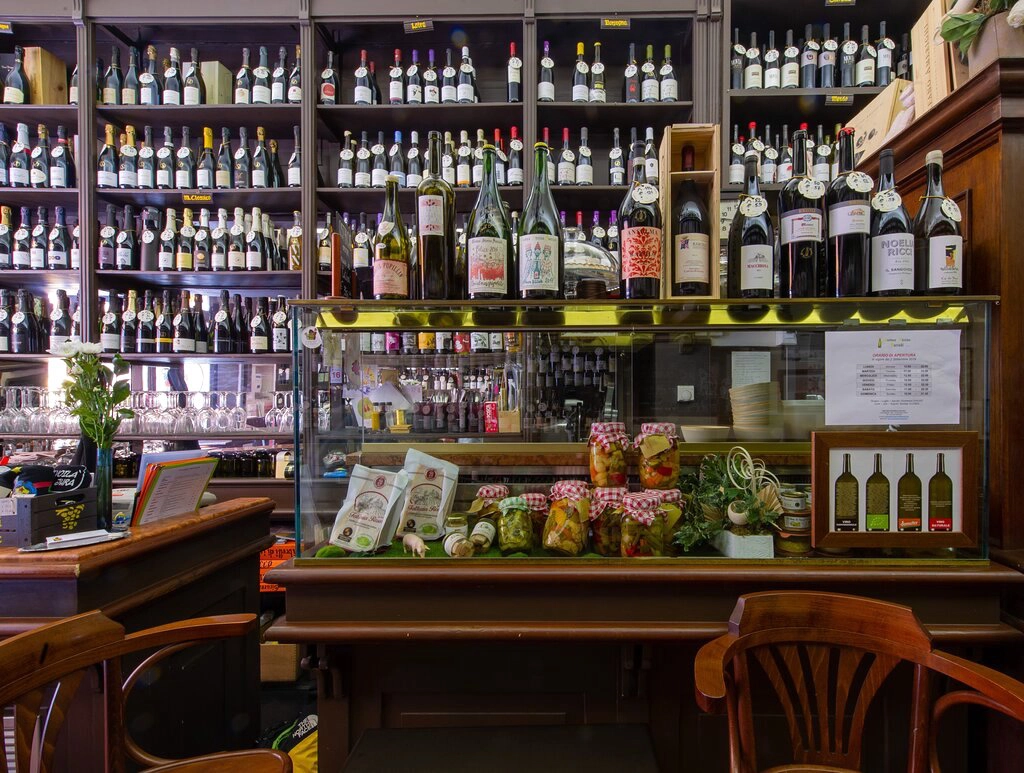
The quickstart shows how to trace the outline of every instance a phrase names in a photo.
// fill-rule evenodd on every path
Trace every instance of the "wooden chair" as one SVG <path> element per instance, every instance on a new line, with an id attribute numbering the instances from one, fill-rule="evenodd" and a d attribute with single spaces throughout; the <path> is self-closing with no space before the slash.
<path id="1" fill-rule="evenodd" d="M 762 671 L 781 705 L 788 727 L 794 764 L 774 768 L 763 773 L 847 773 L 860 770 L 864 724 L 873 699 L 899 662 L 908 661 L 913 667 L 908 764 L 909 773 L 939 772 L 935 743 L 940 717 L 954 705 L 978 704 L 1024 721 L 1024 685 L 984 666 L 932 649 L 930 636 L 908 607 L 847 595 L 806 592 L 764 592 L 741 596 L 729 621 L 729 632 L 700 648 L 695 663 L 696 698 L 703 711 L 728 714 L 731 772 L 758 773 L 752 704 L 752 671 Z M 949 693 L 936 700 L 932 714 L 930 701 L 933 673 L 944 675 L 970 688 Z"/>
<path id="2" fill-rule="evenodd" d="M 124 722 L 124 702 L 141 673 L 161 660 L 200 641 L 245 635 L 255 627 L 255 615 L 241 614 L 186 620 L 126 635 L 123 627 L 96 611 L 54 622 L 0 642 L 0 707 L 14 705 L 15 759 L 17 773 L 49 773 L 53 768 L 57 737 L 75 693 L 89 669 L 98 666 L 104 687 L 106 716 L 105 771 L 124 773 L 127 755 L 147 769 L 185 773 L 289 773 L 292 764 L 286 754 L 269 750 L 251 750 L 225 753 L 178 761 L 157 758 L 138 747 L 129 735 Z M 120 658 L 125 655 L 156 648 L 122 684 Z M 0 771 L 9 769 L 5 749 L 0 744 Z"/>

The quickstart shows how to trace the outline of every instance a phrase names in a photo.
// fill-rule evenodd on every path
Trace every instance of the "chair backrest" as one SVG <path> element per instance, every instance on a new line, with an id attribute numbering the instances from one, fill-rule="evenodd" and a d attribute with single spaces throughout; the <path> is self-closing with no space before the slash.
<path id="1" fill-rule="evenodd" d="M 931 639 L 910 608 L 848 595 L 805 592 L 767 592 L 745 595 L 739 599 L 729 622 L 729 633 L 702 647 L 696 661 L 697 697 L 705 711 L 728 711 L 732 771 L 758 771 L 753 721 L 752 686 L 759 669 L 767 679 L 787 721 L 794 762 L 860 769 L 863 731 L 873 699 L 901 659 L 915 663 L 912 705 L 926 706 L 928 685 L 925 663 L 931 651 Z M 926 750 L 927 714 L 911 711 L 911 770 L 923 763 Z"/>

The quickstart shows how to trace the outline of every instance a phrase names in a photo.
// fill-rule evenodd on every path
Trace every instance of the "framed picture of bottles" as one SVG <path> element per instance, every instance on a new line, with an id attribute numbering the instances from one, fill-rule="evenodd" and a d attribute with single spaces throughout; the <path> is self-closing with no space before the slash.
<path id="1" fill-rule="evenodd" d="M 979 478 L 980 440 L 977 432 L 815 432 L 812 436 L 812 545 L 817 548 L 968 548 L 977 546 L 979 534 Z"/>

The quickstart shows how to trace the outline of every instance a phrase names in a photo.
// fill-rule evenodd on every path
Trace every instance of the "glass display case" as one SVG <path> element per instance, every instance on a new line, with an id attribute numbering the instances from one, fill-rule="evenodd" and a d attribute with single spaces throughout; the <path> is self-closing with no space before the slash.
<path id="1" fill-rule="evenodd" d="M 537 303 L 438 302 L 428 307 L 416 302 L 301 301 L 293 303 L 297 566 L 327 545 L 355 464 L 388 471 L 400 470 L 410 447 L 458 465 L 458 481 L 450 511 L 472 514 L 480 485 L 504 484 L 511 495 L 548 493 L 554 482 L 569 479 L 619 486 L 623 480 L 595 479 L 588 440 L 605 426 L 624 425 L 624 481 L 629 489 L 651 488 L 651 464 L 639 442 L 653 433 L 676 435 L 680 471 L 669 465 L 658 488 L 681 488 L 684 512 L 704 458 L 742 448 L 776 477 L 789 513 L 817 507 L 823 524 L 893 535 L 864 547 L 823 547 L 796 521 L 781 519 L 764 533 L 775 541 L 774 560 L 968 560 L 986 557 L 987 385 L 991 297 L 921 298 L 795 301 L 576 301 Z M 973 539 L 943 542 L 924 517 L 920 541 L 904 514 L 903 469 L 884 470 L 892 495 L 878 505 L 879 477 L 853 469 L 859 480 L 853 505 L 860 517 L 844 522 L 835 512 L 849 506 L 840 467 L 812 497 L 812 436 L 843 445 L 848 435 L 870 451 L 872 437 L 888 448 L 893 434 L 930 441 L 955 433 L 977 457 L 977 469 L 956 465 L 954 487 L 967 493 L 961 507 L 977 514 Z M 664 549 L 665 561 L 718 560 L 727 551 L 718 540 L 681 549 Z M 935 454 L 920 454 L 918 507 L 931 508 L 928 491 Z M 439 539 L 427 543 L 428 557 L 448 561 Z M 402 556 L 400 531 L 394 547 L 377 551 L 388 557 Z M 537 547 L 528 554 L 538 559 L 556 554 Z M 843 380 L 829 379 L 825 361 Z M 897 351 L 878 368 L 890 345 Z M 872 509 L 892 514 L 884 523 Z M 949 332 L 938 340 L 921 333 Z M 853 424 L 858 412 L 873 417 Z M 938 400 L 944 410 L 928 410 Z"/>

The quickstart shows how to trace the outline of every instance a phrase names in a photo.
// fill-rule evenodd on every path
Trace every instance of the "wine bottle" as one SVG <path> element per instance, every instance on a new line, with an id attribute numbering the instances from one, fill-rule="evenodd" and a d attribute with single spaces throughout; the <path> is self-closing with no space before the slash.
<path id="1" fill-rule="evenodd" d="M 563 231 L 550 187 L 546 168 L 548 163 L 548 147 L 543 143 L 536 143 L 535 148 L 535 175 L 530 195 L 523 210 L 518 229 L 519 297 L 525 300 L 559 299 L 563 298 L 564 274 L 564 254 Z"/>
<path id="2" fill-rule="evenodd" d="M 48 133 L 45 125 L 40 123 L 37 127 L 37 145 L 31 150 L 30 163 L 30 184 L 32 188 L 50 188 L 50 151 Z"/>
<path id="3" fill-rule="evenodd" d="M 370 259 L 370 251 L 371 235 L 367 225 L 366 213 L 362 212 L 359 217 L 359 224 L 353 236 L 352 251 L 352 258 L 355 282 L 354 298 L 364 300 L 370 300 L 374 299 L 373 286 L 373 271 Z M 425 264 L 421 256 L 419 262 L 421 267 Z M 422 288 L 427 284 L 421 283 Z"/>
<path id="4" fill-rule="evenodd" d="M 413 129 L 410 135 L 410 148 L 408 152 L 408 169 L 406 175 L 406 186 L 412 188 L 416 188 L 423 179 L 423 163 L 419 146 L 419 133 Z"/>
<path id="5" fill-rule="evenodd" d="M 34 312 L 32 299 L 30 293 L 26 290 L 20 288 L 17 292 L 17 300 L 15 312 L 11 318 L 10 349 L 13 353 L 19 353 L 34 354 L 39 352 L 39 341 L 37 320 Z"/>
<path id="6" fill-rule="evenodd" d="M 47 237 L 47 252 L 46 265 L 49 270 L 65 270 L 70 268 L 69 258 L 70 254 L 71 239 L 66 222 L 65 208 L 58 205 L 55 209 L 55 222 Z"/>
<path id="7" fill-rule="evenodd" d="M 194 240 L 196 232 L 193 223 L 193 211 L 189 208 L 185 208 L 183 212 L 182 225 L 178 237 L 175 255 L 175 269 L 180 272 L 190 272 L 194 270 Z"/>
<path id="8" fill-rule="evenodd" d="M 441 103 L 446 104 L 453 104 L 458 102 L 457 73 L 452 61 L 452 51 L 450 48 L 446 50 L 446 63 L 442 71 L 442 83 L 440 91 Z"/>
<path id="9" fill-rule="evenodd" d="M 757 37 L 755 32 L 751 32 L 750 45 L 747 47 L 745 55 L 743 89 L 760 89 L 764 87 L 763 78 L 763 62 L 760 50 L 757 44 Z"/>
<path id="10" fill-rule="evenodd" d="M 812 298 L 824 296 L 826 290 L 827 262 L 825 236 L 826 208 L 826 185 L 807 175 L 805 152 L 793 155 L 793 177 L 785 183 L 779 198 L 780 249 L 779 284 L 780 296 L 788 298 Z M 806 146 L 806 132 L 801 130 L 794 133 L 794 144 L 797 148 Z"/>
<path id="11" fill-rule="evenodd" d="M 927 188 L 914 222 L 915 246 L 915 286 L 918 294 L 939 295 L 962 294 L 964 287 L 964 250 L 961 226 L 962 215 L 956 202 L 945 196 L 942 182 L 943 154 L 941 150 L 932 150 L 926 156 Z"/>
<path id="12" fill-rule="evenodd" d="M 659 101 L 660 90 L 658 79 L 657 68 L 654 61 L 653 52 L 653 45 L 647 44 L 646 58 L 641 68 L 641 102 L 655 102 Z"/>
<path id="13" fill-rule="evenodd" d="M 409 298 L 409 244 L 406 230 L 403 224 L 398 199 L 398 179 L 388 175 L 385 181 L 386 195 L 385 208 L 382 219 L 378 227 L 374 246 L 373 275 L 374 296 L 378 300 L 400 300 Z"/>
<path id="14" fill-rule="evenodd" d="M 401 131 L 396 130 L 394 134 L 392 147 L 388 150 L 388 174 L 392 175 L 398 178 L 400 187 L 406 187 L 405 158 L 402 146 L 402 136 Z"/>
<path id="15" fill-rule="evenodd" d="M 621 253 L 620 286 L 624 299 L 656 299 L 660 297 L 660 284 L 663 266 L 662 245 L 662 216 L 658 201 L 658 189 L 646 181 L 643 155 L 637 150 L 633 162 L 633 172 L 631 184 L 618 211 L 620 226 Z"/>
<path id="16" fill-rule="evenodd" d="M 456 169 L 456 183 L 457 187 L 470 187 L 472 183 L 472 149 L 469 143 L 468 133 L 464 129 L 461 133 Z"/>
<path id="17" fill-rule="evenodd" d="M 177 248 L 176 221 L 176 211 L 169 207 L 166 211 L 165 227 L 160 236 L 160 241 L 157 254 L 158 271 L 174 271 Z"/>
<path id="18" fill-rule="evenodd" d="M 356 188 L 370 188 L 372 181 L 371 165 L 370 161 L 371 157 L 371 152 L 368 143 L 368 137 L 367 132 L 363 131 L 361 135 L 361 142 L 356 154 L 356 163 L 354 177 L 354 184 Z"/>
<path id="19" fill-rule="evenodd" d="M 118 188 L 118 155 L 115 147 L 114 128 L 112 124 L 105 124 L 105 142 L 98 156 L 96 181 L 99 188 Z M 14 177 L 12 168 L 12 181 Z"/>
<path id="20" fill-rule="evenodd" d="M 549 127 L 543 127 L 542 135 L 544 144 L 549 147 L 548 172 L 549 182 L 553 184 L 556 182 L 556 172 L 557 166 L 554 162 L 550 152 L 551 144 L 550 140 Z"/>
<path id="21" fill-rule="evenodd" d="M 14 243 L 12 225 L 12 212 L 10 207 L 5 205 L 0 208 L 0 270 L 9 270 L 13 268 L 13 249 Z"/>
<path id="22" fill-rule="evenodd" d="M 211 261 L 212 239 L 210 228 L 210 210 L 201 207 L 199 222 L 193 238 L 193 255 L 194 271 L 211 271 Z"/>
<path id="23" fill-rule="evenodd" d="M 113 205 L 107 204 L 105 225 L 100 228 L 97 252 L 98 266 L 100 270 L 108 270 L 116 268 L 116 234 L 117 234 L 115 209 Z M 25 225 L 24 214 L 28 211 L 23 208 L 23 228 Z M 15 257 L 15 267 L 17 267 L 17 251 Z"/>
<path id="24" fill-rule="evenodd" d="M 566 126 L 563 130 L 563 146 L 558 158 L 556 174 L 557 185 L 576 185 L 575 170 L 575 154 L 570 147 L 569 129 Z"/>
<path id="25" fill-rule="evenodd" d="M 944 458 L 945 454 L 940 452 L 937 456 L 935 474 L 930 478 L 928 488 L 928 532 L 951 532 L 953 528 L 953 482 L 945 471 Z"/>
<path id="26" fill-rule="evenodd" d="M 906 472 L 897 483 L 897 531 L 922 531 L 922 487 L 920 479 L 914 472 L 914 453 L 906 453 Z"/>
<path id="27" fill-rule="evenodd" d="M 200 156 L 196 164 L 195 184 L 198 189 L 214 189 L 218 172 L 218 163 L 213 152 L 213 130 L 209 127 L 203 127 L 203 148 Z"/>
<path id="28" fill-rule="evenodd" d="M 619 131 L 619 127 L 613 128 L 613 138 L 611 148 L 608 155 L 609 175 L 609 185 L 617 186 L 625 184 L 626 176 L 626 169 L 623 160 L 623 152 L 620 144 Z"/>
<path id="29" fill-rule="evenodd" d="M 6 126 L 0 123 L 0 187 L 6 187 L 10 184 L 9 179 L 9 170 L 11 159 L 11 150 Z"/>
<path id="30" fill-rule="evenodd" d="M 263 127 L 257 127 L 257 143 L 251 159 L 251 184 L 253 188 L 269 188 L 270 168 L 270 163 L 269 154 L 267 150 L 265 136 L 265 131 Z"/>
<path id="31" fill-rule="evenodd" d="M 761 154 L 762 162 L 760 175 L 762 184 L 771 184 L 776 181 L 777 165 L 779 154 L 777 150 L 772 143 L 772 134 L 770 125 L 766 123 L 765 130 L 764 148 Z"/>
<path id="32" fill-rule="evenodd" d="M 173 347 L 174 329 L 172 307 L 170 297 L 170 290 L 164 289 L 156 318 L 156 353 L 172 353 Z"/>
<path id="33" fill-rule="evenodd" d="M 177 48 L 171 47 L 169 64 L 165 69 L 162 96 L 162 105 L 181 105 L 183 94 L 183 82 L 181 73 L 180 54 Z"/>
<path id="34" fill-rule="evenodd" d="M 657 187 L 660 183 L 659 152 L 654 140 L 653 127 L 647 127 L 646 130 L 644 150 L 645 172 L 646 180 L 648 183 Z"/>
<path id="35" fill-rule="evenodd" d="M 104 353 L 116 353 L 120 351 L 120 344 L 122 321 L 122 298 L 118 293 L 113 292 L 108 295 L 107 310 L 101 317 L 100 336 L 100 344 Z M 22 303 L 21 290 L 19 292 L 19 307 Z"/>
<path id="36" fill-rule="evenodd" d="M 49 304 L 42 298 L 32 296 L 33 308 L 33 313 L 35 317 L 37 326 L 36 333 L 36 352 L 45 352 L 49 344 L 49 338 L 51 331 L 51 322 L 49 316 Z"/>
<path id="37" fill-rule="evenodd" d="M 286 353 L 291 351 L 289 329 L 288 324 L 288 315 L 286 309 L 286 302 L 284 296 L 278 295 L 276 306 L 271 318 L 272 323 L 271 332 L 271 350 L 276 353 Z"/>
<path id="38" fill-rule="evenodd" d="M 286 84 L 286 101 L 290 104 L 301 104 L 302 99 L 301 76 L 301 47 L 296 44 L 294 65 L 289 74 Z M 284 64 L 284 58 L 282 55 L 282 67 Z"/>
<path id="39" fill-rule="evenodd" d="M 897 61 L 896 70 L 896 77 L 904 79 L 911 79 L 910 48 L 910 39 L 908 34 L 904 33 L 901 38 L 900 55 Z"/>
<path id="40" fill-rule="evenodd" d="M 242 48 L 242 63 L 240 69 L 237 71 L 234 82 L 234 104 L 252 104 L 253 75 L 250 66 L 250 50 L 247 46 Z"/>
<path id="41" fill-rule="evenodd" d="M 137 297 L 136 290 L 129 290 L 121 316 L 121 326 L 119 348 L 120 353 L 133 353 L 137 350 L 138 340 Z"/>
<path id="42" fill-rule="evenodd" d="M 251 98 L 252 104 L 271 104 L 272 98 L 271 82 L 270 81 L 271 75 L 269 67 L 268 54 L 268 49 L 264 46 L 259 47 L 259 65 L 253 71 Z"/>
<path id="43" fill-rule="evenodd" d="M 175 160 L 171 129 L 165 125 L 164 130 L 164 144 L 156 151 L 156 185 L 158 189 L 169 189 L 174 187 Z"/>
<path id="44" fill-rule="evenodd" d="M 172 351 L 176 353 L 195 353 L 195 331 L 190 301 L 190 294 L 188 290 L 181 290 L 180 299 L 176 314 L 173 319 Z"/>
<path id="45" fill-rule="evenodd" d="M 135 172 L 135 187 L 141 189 L 153 189 L 155 185 L 155 150 L 153 146 L 152 127 L 146 126 L 144 130 L 144 138 L 142 144 L 137 150 L 134 160 Z M 127 178 L 126 183 L 130 185 L 131 179 L 130 173 Z M 134 126 L 131 131 L 134 138 Z M 119 168 L 119 184 L 121 179 Z"/>
<path id="46" fill-rule="evenodd" d="M 428 65 L 423 74 L 423 100 L 425 104 L 439 104 L 441 100 L 439 82 L 435 62 L 435 54 L 434 49 L 428 49 Z"/>
<path id="47" fill-rule="evenodd" d="M 780 88 L 781 82 L 780 53 L 776 47 L 775 40 L 775 31 L 769 31 L 768 46 L 764 54 L 764 88 Z"/>
<path id="48" fill-rule="evenodd" d="M 472 300 L 491 299 L 496 300 L 514 298 L 517 291 L 510 225 L 506 211 L 498 191 L 495 173 L 495 147 L 487 143 L 483 148 L 484 164 L 483 177 L 478 198 L 471 212 L 467 229 L 467 264 L 466 297 Z"/>
<path id="49" fill-rule="evenodd" d="M 81 270 L 80 228 L 80 224 L 77 218 L 71 231 L 71 238 L 70 255 L 69 257 L 71 270 Z"/>
<path id="50" fill-rule="evenodd" d="M 462 46 L 462 62 L 459 69 L 459 78 L 457 88 L 457 98 L 459 103 L 472 103 L 477 101 L 475 79 L 475 71 L 469 53 L 468 46 Z"/>
<path id="51" fill-rule="evenodd" d="M 823 38 L 818 60 L 820 88 L 835 88 L 835 69 L 837 57 L 838 43 L 831 35 L 830 24 L 826 23 L 823 26 Z"/>
<path id="52" fill-rule="evenodd" d="M 261 271 L 267 269 L 267 249 L 262 234 L 262 216 L 259 207 L 252 207 L 251 223 L 245 237 L 246 245 L 246 271 Z"/>
<path id="53" fill-rule="evenodd" d="M 266 299 L 258 298 L 256 312 L 250 320 L 249 344 L 251 354 L 264 354 L 269 351 L 270 343 L 270 328 L 268 322 L 268 313 Z"/>
<path id="54" fill-rule="evenodd" d="M 738 90 L 743 88 L 744 64 L 746 57 L 746 48 L 740 41 L 740 32 L 739 28 L 734 28 L 733 42 L 730 54 L 730 88 L 734 90 Z M 630 57 L 633 58 L 633 46 L 631 43 L 630 48 Z"/>
<path id="55" fill-rule="evenodd" d="M 193 298 L 192 319 L 193 317 L 194 349 L 196 354 L 204 354 L 208 353 L 209 347 L 209 331 L 205 317 L 203 297 L 201 294 L 195 294 Z"/>
<path id="56" fill-rule="evenodd" d="M 823 134 L 823 128 L 820 123 L 817 128 L 817 140 L 814 146 L 814 151 L 812 169 L 812 175 L 815 179 L 827 184 L 831 181 L 831 166 L 830 162 L 832 154 L 832 149 Z"/>
<path id="57" fill-rule="evenodd" d="M 329 211 L 326 216 L 325 226 L 322 230 L 318 232 L 318 270 L 323 271 L 330 271 L 332 266 L 333 247 L 332 244 L 332 235 L 334 231 L 332 227 L 332 215 Z"/>
<path id="58" fill-rule="evenodd" d="M 862 25 L 861 43 L 858 51 L 855 69 L 855 80 L 854 85 L 860 87 L 864 86 L 870 87 L 875 85 L 875 76 L 877 51 L 870 42 L 868 25 Z"/>
<path id="59" fill-rule="evenodd" d="M 355 183 L 355 173 L 354 169 L 355 153 L 353 149 L 354 144 L 349 131 L 345 131 L 343 140 L 340 146 L 339 157 L 339 162 L 337 174 L 337 187 L 342 188 L 352 188 Z"/>
<path id="60" fill-rule="evenodd" d="M 319 91 L 321 105 L 332 105 L 337 104 L 337 97 L 338 79 L 335 68 L 333 51 L 328 51 L 327 65 L 321 73 Z"/>
<path id="61" fill-rule="evenodd" d="M 134 333 L 135 349 L 129 349 L 123 340 L 122 352 L 154 353 L 156 349 L 156 336 L 155 315 L 153 311 L 153 299 L 152 290 L 146 289 L 141 305 L 134 313 L 135 328 Z"/>
<path id="62" fill-rule="evenodd" d="M 894 155 L 892 149 L 883 149 L 879 155 L 879 174 L 878 189 L 871 201 L 870 295 L 879 296 L 911 295 L 915 287 L 915 244 L 913 223 L 895 187 L 894 166 Z"/>
<path id="63" fill-rule="evenodd" d="M 890 530 L 890 484 L 882 469 L 882 454 L 877 452 L 874 456 L 874 471 L 867 481 L 865 487 L 866 510 L 865 523 L 866 531 L 882 531 L 886 532 Z"/>
<path id="64" fill-rule="evenodd" d="M 6 289 L 0 289 L 0 352 L 6 353 L 11 351 L 12 343 L 12 316 L 14 312 L 13 305 L 12 295 L 10 291 Z"/>
<path id="65" fill-rule="evenodd" d="M 406 104 L 423 104 L 423 82 L 420 70 L 420 65 L 418 51 L 413 48 L 412 55 L 412 61 L 406 72 Z"/>
<path id="66" fill-rule="evenodd" d="M 572 102 L 589 102 L 589 88 L 588 84 L 589 76 L 589 67 L 584 59 L 584 44 L 581 42 L 577 42 L 577 59 L 573 70 L 572 91 Z"/>
<path id="67" fill-rule="evenodd" d="M 428 172 L 417 188 L 417 264 L 421 297 L 425 300 L 448 300 L 457 297 L 449 279 L 454 258 L 455 236 L 455 202 L 453 190 L 442 177 L 440 167 L 440 148 L 441 134 L 432 130 L 428 135 Z M 360 228 L 365 228 L 365 216 L 361 216 Z"/>
<path id="68" fill-rule="evenodd" d="M 46 268 L 46 258 L 49 227 L 48 220 L 48 209 L 40 206 L 37 210 L 37 223 L 31 232 L 30 253 L 30 268 L 34 270 L 41 270 Z"/>
<path id="69" fill-rule="evenodd" d="M 851 470 L 851 454 L 843 453 L 843 472 L 838 476 L 834 485 L 834 530 L 838 532 L 859 531 L 859 482 Z"/>
<path id="70" fill-rule="evenodd" d="M 115 267 L 120 270 L 138 270 L 139 264 L 138 244 L 136 239 L 134 211 L 131 205 L 125 205 L 120 229 L 115 238 Z"/>
<path id="71" fill-rule="evenodd" d="M 56 293 L 57 299 L 51 317 L 51 327 L 50 336 L 47 349 L 51 349 L 70 340 L 71 332 L 71 319 L 68 296 L 66 290 L 57 288 Z M 0 338 L 4 337 L 0 332 Z"/>
<path id="72" fill-rule="evenodd" d="M 235 352 L 236 335 L 233 326 L 233 321 L 230 309 L 229 292 L 221 289 L 219 299 L 219 307 L 213 318 L 214 322 L 212 336 L 212 352 L 216 354 L 230 354 Z"/>
<path id="73" fill-rule="evenodd" d="M 30 207 L 20 207 L 20 227 L 15 231 L 12 252 L 12 267 L 17 270 L 27 270 L 31 268 L 30 246 L 32 226 L 31 226 Z"/>
<path id="74" fill-rule="evenodd" d="M 227 226 L 227 211 L 223 208 L 219 208 L 217 227 L 210 232 L 210 270 L 215 271 L 228 271 L 228 255 L 230 235 Z"/>
<path id="75" fill-rule="evenodd" d="M 855 72 L 858 48 L 857 42 L 851 38 L 850 27 L 850 22 L 845 22 L 844 26 L 843 41 L 841 45 L 839 59 L 839 83 L 840 87 L 847 88 L 854 86 L 855 78 Z"/>
<path id="76" fill-rule="evenodd" d="M 451 185 L 455 186 L 457 181 L 456 174 L 456 155 L 452 138 L 451 133 L 446 131 L 444 135 L 445 140 L 444 147 L 442 154 L 442 178 Z"/>
<path id="77" fill-rule="evenodd" d="M 773 297 L 774 263 L 774 233 L 767 202 L 760 194 L 757 170 L 757 151 L 748 151 L 744 158 L 745 191 L 731 226 L 728 242 L 728 294 L 729 298 L 764 299 Z"/>
<path id="78" fill-rule="evenodd" d="M 157 71 L 156 48 L 151 45 L 146 48 L 146 70 L 139 75 L 139 105 L 161 105 L 162 85 Z"/>
<path id="79" fill-rule="evenodd" d="M 403 105 L 405 89 L 404 74 L 401 62 L 401 49 L 394 49 L 394 63 L 389 72 L 389 103 L 393 105 Z"/>
<path id="80" fill-rule="evenodd" d="M 676 204 L 673 216 L 673 294 L 679 296 L 710 295 L 710 245 L 711 225 L 707 206 L 693 179 L 684 179 L 676 198 Z M 687 145 L 682 148 L 682 172 L 690 172 L 694 170 L 695 151 L 693 146 Z"/>
<path id="81" fill-rule="evenodd" d="M 880 21 L 880 36 L 876 43 L 876 74 L 875 85 L 881 87 L 888 86 L 892 80 L 893 54 L 895 43 L 886 33 L 886 21 Z"/>
<path id="82" fill-rule="evenodd" d="M 549 41 L 543 41 L 543 55 L 540 62 L 540 72 L 537 85 L 538 91 L 538 101 L 543 102 L 553 102 L 555 98 L 554 73 L 554 62 L 550 55 L 550 48 Z"/>
<path id="83" fill-rule="evenodd" d="M 821 48 L 813 34 L 813 25 L 807 24 L 805 28 L 805 39 L 800 60 L 800 88 L 811 89 L 816 88 L 818 56 Z"/>
<path id="84" fill-rule="evenodd" d="M 274 69 L 271 74 L 271 104 L 282 104 L 287 102 L 287 82 L 288 78 L 287 63 L 287 48 L 282 45 L 279 49 L 279 57 Z"/>
<path id="85" fill-rule="evenodd" d="M 868 292 L 871 221 L 870 198 L 873 182 L 866 173 L 854 171 L 854 129 L 846 126 L 840 133 L 840 175 L 831 183 L 828 193 L 829 249 L 828 295 L 832 297 L 864 297 Z"/>
<path id="86" fill-rule="evenodd" d="M 195 172 L 196 162 L 195 155 L 191 145 L 190 129 L 185 125 L 182 129 L 182 142 L 176 153 L 175 164 L 175 187 L 179 189 L 195 189 L 196 177 Z"/>
<path id="87" fill-rule="evenodd" d="M 832 180 L 836 179 L 839 173 L 839 144 L 840 134 L 843 124 L 837 123 L 834 128 L 833 141 L 831 148 L 830 167 L 830 175 Z"/>
<path id="88" fill-rule="evenodd" d="M 136 145 L 135 128 L 129 124 L 125 129 L 125 143 L 121 146 L 118 161 L 118 170 L 117 174 L 118 186 L 123 189 L 134 189 L 138 187 L 138 152 Z"/>
<path id="89" fill-rule="evenodd" d="M 738 133 L 738 125 L 734 124 L 733 129 L 733 139 L 730 149 L 730 162 L 728 174 L 728 183 L 735 185 L 742 184 L 744 179 L 744 160 L 745 150 L 742 139 Z"/>
<path id="90" fill-rule="evenodd" d="M 233 184 L 236 189 L 255 187 L 253 183 L 253 160 L 249 150 L 247 129 L 242 126 L 239 130 L 239 147 L 234 151 L 233 170 Z"/>
<path id="91" fill-rule="evenodd" d="M 581 134 L 580 145 L 576 161 L 575 174 L 576 184 L 581 185 L 592 185 L 594 181 L 594 170 L 592 158 L 592 152 L 588 144 L 588 131 L 586 127 L 581 127 Z"/>
<path id="92" fill-rule="evenodd" d="M 8 184 L 14 188 L 26 188 L 30 186 L 30 157 L 28 131 L 28 124 L 18 123 L 16 127 L 16 139 L 11 148 L 8 164 Z"/>
<path id="93" fill-rule="evenodd" d="M 191 56 L 189 70 L 184 79 L 183 86 L 183 104 L 189 106 L 206 104 L 205 85 L 202 76 L 198 49 L 193 47 L 190 52 Z"/>
<path id="94" fill-rule="evenodd" d="M 31 103 L 29 82 L 24 65 L 24 48 L 17 44 L 14 48 L 14 65 L 8 72 L 4 79 L 3 104 L 27 104 Z"/>
<path id="95" fill-rule="evenodd" d="M 800 71 L 801 53 L 799 48 L 794 45 L 793 32 L 791 29 L 786 31 L 786 39 L 781 70 L 781 84 L 782 88 L 797 88 L 800 84 Z"/>
<path id="96" fill-rule="evenodd" d="M 139 237 L 138 256 L 138 268 L 144 271 L 154 271 L 159 270 L 158 250 L 159 211 L 145 206 L 141 213 L 141 232 Z"/>
<path id="97" fill-rule="evenodd" d="M 379 131 L 377 141 L 371 149 L 373 159 L 373 163 L 371 173 L 371 186 L 375 188 L 384 188 L 386 184 L 386 178 L 388 174 L 388 166 L 383 131 Z"/>
<path id="98" fill-rule="evenodd" d="M 301 161 L 300 138 L 300 127 L 296 124 L 293 128 L 293 151 L 289 158 L 287 169 L 287 187 L 295 188 L 301 186 Z"/>
<path id="99" fill-rule="evenodd" d="M 605 66 L 601 60 L 601 42 L 594 42 L 594 58 L 590 68 L 590 77 L 589 102 L 604 103 L 607 101 L 607 93 L 605 79 Z"/>

